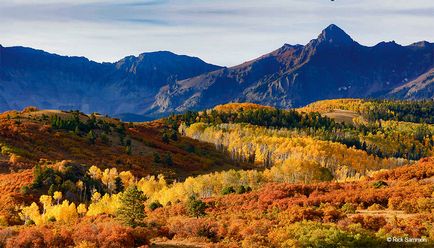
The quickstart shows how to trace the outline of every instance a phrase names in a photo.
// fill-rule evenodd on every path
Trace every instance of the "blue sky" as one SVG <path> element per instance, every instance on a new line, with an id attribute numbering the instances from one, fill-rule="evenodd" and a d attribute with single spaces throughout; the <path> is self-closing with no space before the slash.
<path id="1" fill-rule="evenodd" d="M 127 55 L 137 55 L 143 52 L 162 50 L 169 50 L 179 54 L 185 54 L 199 57 L 210 63 L 229 66 L 249 60 L 276 49 L 285 43 L 294 44 L 304 44 L 319 34 L 323 28 L 334 22 L 362 44 L 373 45 L 383 40 L 387 41 L 394 40 L 402 45 L 422 40 L 434 41 L 434 0 L 334 0 L 253 0 L 103 0 L 0 0 L 0 43 L 4 46 L 22 45 L 41 49 L 58 54 L 85 56 L 96 61 L 116 61 Z"/>

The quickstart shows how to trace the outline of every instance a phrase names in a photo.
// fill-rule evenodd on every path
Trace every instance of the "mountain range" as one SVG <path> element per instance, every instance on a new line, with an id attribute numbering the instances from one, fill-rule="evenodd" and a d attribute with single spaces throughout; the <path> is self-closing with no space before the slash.
<path id="1" fill-rule="evenodd" d="M 130 56 L 114 63 L 97 63 L 82 57 L 73 57 L 61 56 L 34 49 L 21 47 L 0 47 L 0 111 L 23 108 L 30 105 L 46 109 L 78 109 L 86 113 L 95 112 L 117 116 L 125 120 L 136 121 L 167 115 L 172 112 L 181 112 L 189 109 L 198 110 L 229 102 L 250 102 L 282 108 L 299 107 L 317 100 L 336 98 L 374 98 L 429 99 L 434 98 L 434 44 L 424 41 L 405 46 L 393 42 L 383 42 L 371 47 L 364 46 L 355 41 L 339 27 L 332 24 L 322 31 L 320 35 L 305 45 L 292 45 L 286 44 L 274 51 L 258 58 L 233 67 L 222 67 L 206 63 L 198 58 L 175 54 L 165 51 L 146 53 L 137 56 Z"/>

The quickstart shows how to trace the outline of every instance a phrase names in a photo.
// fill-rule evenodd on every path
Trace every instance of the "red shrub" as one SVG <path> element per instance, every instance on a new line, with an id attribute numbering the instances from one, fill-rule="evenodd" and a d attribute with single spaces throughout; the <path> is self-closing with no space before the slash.
<path id="1" fill-rule="evenodd" d="M 44 227 L 29 227 L 20 231 L 17 236 L 10 238 L 6 241 L 6 247 L 26 247 L 43 248 L 52 245 L 48 243 L 48 240 L 52 240 L 52 231 Z"/>
<path id="2" fill-rule="evenodd" d="M 352 222 L 361 224 L 363 228 L 368 229 L 373 231 L 377 231 L 381 228 L 387 224 L 387 223 L 386 219 L 382 216 L 378 216 L 360 215 L 356 215 L 351 218 L 351 220 Z"/>

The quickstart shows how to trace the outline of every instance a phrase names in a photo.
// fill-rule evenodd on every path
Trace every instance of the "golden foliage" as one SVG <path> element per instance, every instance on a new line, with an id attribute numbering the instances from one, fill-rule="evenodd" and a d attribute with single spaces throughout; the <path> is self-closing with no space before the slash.
<path id="1" fill-rule="evenodd" d="M 292 131 L 284 129 L 269 129 L 262 127 L 250 125 L 236 124 L 223 124 L 212 126 L 202 123 L 195 123 L 184 130 L 186 135 L 192 138 L 207 142 L 214 143 L 216 147 L 223 148 L 230 155 L 233 160 L 244 161 L 250 160 L 259 166 L 263 166 L 267 168 L 275 165 L 275 170 L 280 168 L 279 177 L 292 176 L 298 172 L 303 170 L 309 172 L 313 168 L 319 169 L 324 168 L 330 171 L 334 178 L 341 180 L 353 177 L 358 177 L 366 175 L 369 170 L 376 170 L 384 168 L 391 168 L 402 164 L 406 161 L 402 159 L 381 159 L 372 155 L 368 155 L 365 151 L 359 150 L 339 143 L 327 141 L 317 140 L 309 136 L 304 136 Z M 281 179 L 286 182 L 297 181 L 297 175 L 292 179 Z M 316 178 L 311 175 L 303 181 L 308 181 Z M 300 177 L 306 177 L 305 173 Z"/>
<path id="2" fill-rule="evenodd" d="M 40 197 L 40 201 L 43 205 L 42 214 L 37 204 L 34 201 L 29 207 L 23 207 L 20 215 L 21 219 L 27 223 L 31 221 L 37 225 L 46 224 L 51 221 L 58 221 L 66 223 L 69 223 L 75 220 L 78 216 L 77 209 L 75 203 L 71 203 L 67 200 L 64 200 L 61 204 L 57 204 L 53 205 L 51 196 L 43 195 Z M 59 194 L 56 195 L 59 197 Z"/>
<path id="3" fill-rule="evenodd" d="M 304 112 L 318 112 L 323 114 L 326 113 L 331 112 L 337 109 L 344 110 L 348 110 L 356 112 L 360 112 L 362 107 L 366 102 L 365 100 L 361 99 L 334 99 L 330 100 L 325 100 L 317 101 L 306 106 L 298 109 L 299 111 Z"/>
<path id="4" fill-rule="evenodd" d="M 229 104 L 218 105 L 213 108 L 215 110 L 221 112 L 235 112 L 241 110 L 239 109 L 248 110 L 267 109 L 273 109 L 273 107 L 261 105 L 253 103 L 227 103 Z"/>
<path id="5" fill-rule="evenodd" d="M 99 196 L 97 197 L 92 197 L 93 201 L 92 202 L 89 206 L 86 215 L 89 216 L 94 216 L 102 214 L 106 214 L 114 216 L 116 212 L 120 205 L 119 194 L 112 194 L 114 195 L 105 194 L 102 198 L 98 192 Z"/>

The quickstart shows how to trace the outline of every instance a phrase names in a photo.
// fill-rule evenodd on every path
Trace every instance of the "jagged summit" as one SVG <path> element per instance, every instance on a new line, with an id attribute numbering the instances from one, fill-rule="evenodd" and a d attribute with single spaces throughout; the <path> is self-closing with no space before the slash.
<path id="1" fill-rule="evenodd" d="M 399 86 L 418 77 L 432 67 L 432 60 L 434 51 L 431 46 L 407 47 L 390 42 L 370 47 L 361 45 L 340 28 L 333 24 L 323 30 L 319 36 L 303 46 L 294 46 L 286 44 L 272 52 L 237 66 L 208 73 L 182 81 L 162 91 L 156 96 L 156 100 L 150 109 L 150 113 L 180 112 L 193 109 L 199 110 L 228 102 L 250 102 L 283 108 L 298 107 L 320 99 L 345 98 L 373 98 L 385 96 L 389 92 Z"/>
<path id="2" fill-rule="evenodd" d="M 336 25 L 335 24 L 331 24 L 321 32 L 321 33 L 318 37 L 318 41 L 328 43 L 329 43 L 350 44 L 354 42 L 354 41 L 346 32 Z"/>

